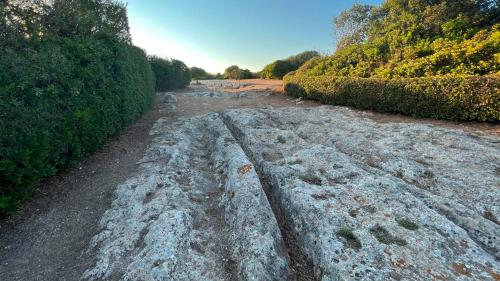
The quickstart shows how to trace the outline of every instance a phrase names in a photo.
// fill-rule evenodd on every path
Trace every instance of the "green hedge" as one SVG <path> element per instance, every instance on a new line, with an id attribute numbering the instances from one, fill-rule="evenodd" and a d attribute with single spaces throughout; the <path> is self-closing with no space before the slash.
<path id="1" fill-rule="evenodd" d="M 181 61 L 173 59 L 169 60 L 154 56 L 151 56 L 149 60 L 151 67 L 156 79 L 156 85 L 155 87 L 156 91 L 160 92 L 183 88 L 188 85 L 191 81 L 191 72 L 189 68 Z"/>
<path id="2" fill-rule="evenodd" d="M 288 72 L 294 71 L 298 69 L 305 63 L 315 57 L 319 57 L 319 53 L 315 51 L 308 51 L 300 53 L 294 56 L 288 57 L 287 59 L 274 61 L 273 63 L 266 65 L 260 73 L 260 77 L 264 79 L 277 79 L 281 80 Z"/>
<path id="3" fill-rule="evenodd" d="M 493 75 L 489 76 L 432 77 L 388 79 L 340 77 L 306 75 L 298 73 L 292 73 L 284 77 L 285 91 L 290 95 L 318 100 L 326 104 L 347 106 L 384 112 L 400 113 L 416 117 L 458 120 L 471 120 L 496 122 L 500 121 L 500 76 Z"/>
<path id="4" fill-rule="evenodd" d="M 154 98 L 154 78 L 145 53 L 140 49 L 120 41 L 112 36 L 100 35 L 91 37 L 49 38 L 29 47 L 17 50 L 8 49 L 0 57 L 0 156 L 0 213 L 14 211 L 20 201 L 31 194 L 33 185 L 43 177 L 53 175 L 60 167 L 76 163 L 85 156 L 99 149 L 110 136 L 117 134 L 149 108 Z"/>

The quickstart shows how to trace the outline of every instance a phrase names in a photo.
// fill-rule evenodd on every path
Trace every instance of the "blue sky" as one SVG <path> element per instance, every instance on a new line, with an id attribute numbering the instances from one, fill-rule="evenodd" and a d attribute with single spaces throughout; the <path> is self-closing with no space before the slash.
<path id="1" fill-rule="evenodd" d="M 134 44 L 144 49 L 150 54 L 183 60 L 188 66 L 199 66 L 210 72 L 222 72 L 228 66 L 235 64 L 253 71 L 258 71 L 266 64 L 278 59 L 287 57 L 306 50 L 314 50 L 324 53 L 331 53 L 334 49 L 333 27 L 332 18 L 355 3 L 380 4 L 383 0 L 248 0 L 242 1 L 214 0 L 124 0 L 128 5 L 129 20 Z"/>

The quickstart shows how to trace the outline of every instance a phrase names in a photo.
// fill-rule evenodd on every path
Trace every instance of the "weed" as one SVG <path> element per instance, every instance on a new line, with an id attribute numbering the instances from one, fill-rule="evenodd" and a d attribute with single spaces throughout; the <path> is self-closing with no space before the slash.
<path id="1" fill-rule="evenodd" d="M 311 174 L 307 174 L 302 176 L 301 175 L 300 179 L 305 182 L 314 185 L 322 185 L 322 180 L 318 176 Z"/>
<path id="2" fill-rule="evenodd" d="M 426 170 L 425 172 L 424 170 L 423 176 L 426 178 L 430 179 L 434 179 L 435 177 L 434 173 L 432 171 L 428 170 Z"/>
<path id="3" fill-rule="evenodd" d="M 376 225 L 370 229 L 370 233 L 380 242 L 387 245 L 391 244 L 395 244 L 401 246 L 405 246 L 407 243 L 404 239 L 398 238 L 391 235 L 386 229 L 379 225 Z"/>
<path id="4" fill-rule="evenodd" d="M 483 213 L 483 217 L 497 224 L 500 224 L 498 220 L 494 214 L 489 210 L 485 210 Z"/>
<path id="5" fill-rule="evenodd" d="M 361 243 L 355 235 L 351 229 L 347 228 L 341 228 L 337 233 L 340 237 L 344 238 L 347 242 L 348 246 L 352 248 L 357 250 L 361 248 L 362 247 Z"/>
<path id="6" fill-rule="evenodd" d="M 283 136 L 279 135 L 277 138 L 278 143 L 283 144 L 287 143 L 286 142 L 286 141 Z"/>
<path id="7" fill-rule="evenodd" d="M 424 188 L 429 189 L 431 189 L 436 186 L 436 178 L 433 172 L 429 170 L 425 170 L 422 175 L 424 179 L 423 183 L 422 183 Z"/>
<path id="8" fill-rule="evenodd" d="M 298 159 L 296 160 L 295 160 L 291 162 L 288 163 L 291 165 L 298 165 L 303 164 L 303 160 L 299 159 Z"/>
<path id="9" fill-rule="evenodd" d="M 409 230 L 416 230 L 420 227 L 417 224 L 410 220 L 405 218 L 402 218 L 397 221 L 399 225 Z"/>
<path id="10" fill-rule="evenodd" d="M 396 170 L 396 177 L 400 178 L 401 179 L 405 178 L 404 177 L 404 174 L 402 170 L 400 168 L 397 172 Z"/>

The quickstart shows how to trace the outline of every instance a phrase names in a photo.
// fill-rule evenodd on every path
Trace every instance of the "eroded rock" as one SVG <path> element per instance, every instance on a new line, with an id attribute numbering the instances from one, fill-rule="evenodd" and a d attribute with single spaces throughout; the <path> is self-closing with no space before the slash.
<path id="1" fill-rule="evenodd" d="M 323 106 L 314 109 L 294 108 L 276 109 L 272 108 L 227 110 L 220 115 L 213 113 L 167 125 L 166 120 L 160 120 L 151 131 L 156 138 L 144 157 L 138 175 L 117 188 L 112 207 L 101 220 L 102 232 L 92 240 L 92 249 L 97 252 L 97 264 L 85 274 L 85 279 L 158 280 L 294 280 L 298 266 L 288 260 L 287 252 L 300 251 L 312 261 L 313 269 L 310 280 L 498 280 L 499 272 L 499 179 L 500 147 L 498 138 L 471 134 L 432 126 L 400 123 L 381 124 L 365 118 L 358 112 L 340 107 Z M 281 228 L 297 239 L 297 249 L 287 249 L 291 243 L 284 243 L 272 207 L 279 212 Z M 268 201 L 260 179 L 264 180 L 273 206 Z"/>
<path id="2" fill-rule="evenodd" d="M 286 280 L 289 275 L 286 255 L 281 248 L 281 236 L 275 219 L 252 165 L 225 126 L 215 113 L 191 119 L 168 126 L 160 124 L 152 131 L 159 133 L 142 161 L 139 175 L 123 184 L 117 189 L 111 210 L 106 212 L 101 221 L 102 231 L 92 241 L 91 248 L 97 252 L 97 264 L 85 273 L 84 278 L 88 280 L 108 279 L 133 280 L 235 280 Z"/>
<path id="3" fill-rule="evenodd" d="M 402 124 L 381 124 L 362 118 L 354 111 L 344 108 L 326 106 L 313 109 L 292 108 L 271 110 L 231 110 L 223 113 L 223 119 L 252 158 L 261 174 L 270 181 L 274 195 L 299 238 L 301 247 L 313 261 L 323 280 L 401 280 L 424 280 L 444 278 L 448 280 L 493 280 L 499 270 L 498 257 L 498 245 L 499 229 L 496 223 L 482 216 L 487 207 L 493 216 L 498 216 L 499 178 L 494 168 L 500 162 L 498 139 L 479 136 L 472 137 L 460 131 L 444 129 L 426 125 Z M 284 155 L 279 157 L 269 155 Z"/>

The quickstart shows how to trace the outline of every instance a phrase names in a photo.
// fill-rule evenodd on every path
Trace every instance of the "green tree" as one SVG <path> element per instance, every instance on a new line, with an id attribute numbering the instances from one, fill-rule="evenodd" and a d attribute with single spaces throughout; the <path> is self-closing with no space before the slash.
<path id="1" fill-rule="evenodd" d="M 223 75 L 224 80 L 225 79 L 233 79 L 237 80 L 244 79 L 251 79 L 256 77 L 256 75 L 249 70 L 247 69 L 240 69 L 238 66 L 234 65 L 227 68 L 226 69 Z"/>
<path id="2" fill-rule="evenodd" d="M 198 67 L 191 67 L 190 69 L 193 81 L 194 80 L 208 80 L 216 78 L 214 77 L 216 76 L 207 72 L 203 69 Z"/>
<path id="3" fill-rule="evenodd" d="M 317 99 L 331 104 L 353 106 L 360 108 L 391 112 L 397 112 L 414 116 L 463 120 L 474 120 L 498 122 L 500 116 L 498 90 L 500 70 L 500 1 L 496 0 L 386 0 L 378 7 L 356 5 L 334 19 L 340 40 L 337 51 L 329 56 L 311 59 L 296 71 L 285 76 L 285 90 L 290 94 Z"/>
<path id="4" fill-rule="evenodd" d="M 223 75 L 224 79 L 233 79 L 238 80 L 242 78 L 241 75 L 241 70 L 238 66 L 234 65 L 225 69 L 225 71 Z"/>
<path id="5" fill-rule="evenodd" d="M 246 69 L 242 69 L 244 70 L 240 70 L 240 75 L 241 79 L 252 79 L 256 77 L 254 73 L 253 74 L 250 70 Z"/>
<path id="6" fill-rule="evenodd" d="M 165 59 L 155 56 L 151 56 L 149 59 L 150 64 L 156 79 L 156 91 L 165 91 L 172 90 L 185 87 L 189 84 L 191 80 L 191 76 L 190 69 L 181 61 L 173 59 L 171 60 Z"/>
<path id="7" fill-rule="evenodd" d="M 6 20 L 11 27 L 31 40 L 35 40 L 41 37 L 60 36 L 58 37 L 89 36 L 99 34 L 107 34 L 130 44 L 130 36 L 127 13 L 125 4 L 112 0 L 53 0 L 50 5 L 48 1 L 40 0 L 17 0 L 4 3 L 5 8 Z"/>
<path id="8" fill-rule="evenodd" d="M 334 20 L 337 29 L 343 30 L 337 51 L 333 55 L 307 62 L 299 72 L 306 72 L 312 75 L 326 74 L 336 76 L 393 78 L 391 77 L 413 77 L 456 74 L 479 75 L 489 74 L 498 72 L 500 68 L 498 59 L 500 47 L 497 43 L 500 25 L 498 23 L 499 1 L 485 0 L 448 1 L 442 0 L 387 0 L 378 7 L 356 5 L 344 12 Z"/>
<path id="9" fill-rule="evenodd" d="M 374 7 L 370 5 L 355 4 L 352 8 L 342 12 L 338 17 L 334 17 L 335 34 L 335 38 L 337 41 L 337 50 L 346 48 L 354 44 L 359 44 L 367 39 L 369 25 Z"/>
<path id="10" fill-rule="evenodd" d="M 306 62 L 311 59 L 320 55 L 314 51 L 307 51 L 288 58 L 284 60 L 278 60 L 270 64 L 265 66 L 263 70 L 260 73 L 260 77 L 266 79 L 281 79 L 288 73 L 296 70 Z"/>

